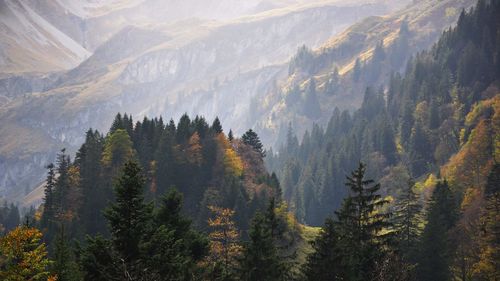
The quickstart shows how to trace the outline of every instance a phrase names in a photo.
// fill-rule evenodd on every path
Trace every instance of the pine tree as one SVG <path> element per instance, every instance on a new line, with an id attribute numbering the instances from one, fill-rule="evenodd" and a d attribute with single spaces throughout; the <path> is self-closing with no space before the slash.
<path id="1" fill-rule="evenodd" d="M 154 216 L 154 228 L 149 231 L 145 231 L 146 235 L 141 242 L 142 262 L 143 272 L 149 272 L 149 277 L 153 280 L 192 280 L 197 270 L 197 264 L 206 256 L 208 248 L 208 242 L 205 236 L 193 229 L 190 220 L 181 215 L 182 199 L 182 195 L 175 190 L 171 190 L 161 199 L 161 205 Z"/>
<path id="2" fill-rule="evenodd" d="M 174 150 L 174 136 L 175 132 L 171 132 L 170 130 L 165 130 L 162 135 L 159 144 L 158 148 L 156 152 L 156 162 L 154 174 L 156 178 L 157 193 L 162 194 L 166 192 L 171 185 L 173 185 L 175 159 Z"/>
<path id="3" fill-rule="evenodd" d="M 410 138 L 410 146 L 409 151 L 412 169 L 412 173 L 417 176 L 421 175 L 427 171 L 428 167 L 428 162 L 431 156 L 429 147 L 431 147 L 426 133 L 420 124 L 417 123 L 413 129 Z"/>
<path id="4" fill-rule="evenodd" d="M 393 130 L 391 123 L 385 114 L 382 115 L 384 116 L 379 118 L 378 129 L 376 142 L 379 148 L 378 150 L 383 153 L 386 158 L 389 165 L 396 163 L 397 155 L 397 150 L 395 142 L 395 138 Z"/>
<path id="5" fill-rule="evenodd" d="M 211 128 L 211 130 L 215 132 L 217 134 L 223 133 L 223 131 L 220 121 L 218 117 L 216 117 L 213 122 Z"/>
<path id="6" fill-rule="evenodd" d="M 171 189 L 161 198 L 161 204 L 154 217 L 156 225 L 162 225 L 169 229 L 174 231 L 175 238 L 181 240 L 186 254 L 191 260 L 193 262 L 201 260 L 207 253 L 208 249 L 208 241 L 206 237 L 197 231 L 193 229 L 191 220 L 182 215 L 181 212 L 183 199 L 183 195 L 175 189 Z"/>
<path id="7" fill-rule="evenodd" d="M 259 211 L 254 217 L 249 232 L 249 241 L 244 246 L 243 257 L 240 263 L 241 271 L 241 280 L 248 281 L 266 281 L 283 280 L 284 274 L 278 254 L 278 250 L 275 246 L 270 227 L 266 224 L 266 219 Z"/>
<path id="8" fill-rule="evenodd" d="M 453 247 L 449 238 L 449 231 L 455 224 L 457 213 L 457 207 L 451 191 L 446 181 L 442 181 L 437 184 L 431 198 L 428 207 L 426 218 L 427 223 L 423 231 L 421 240 L 418 266 L 417 271 L 418 280 L 424 281 L 424 280 L 447 281 L 452 280 L 450 269 L 451 256 Z"/>
<path id="9" fill-rule="evenodd" d="M 112 125 L 109 131 L 110 134 L 114 133 L 116 130 L 121 129 L 125 129 L 125 127 L 123 124 L 123 120 L 121 114 L 122 113 L 117 113 L 117 114 L 114 119 L 112 123 Z"/>
<path id="10" fill-rule="evenodd" d="M 343 263 L 346 267 L 346 277 L 349 280 L 373 280 L 377 263 L 381 262 L 384 258 L 385 248 L 392 233 L 384 233 L 391 225 L 389 221 L 389 214 L 379 212 L 381 207 L 389 202 L 381 198 L 378 192 L 380 189 L 380 184 L 373 184 L 375 181 L 365 179 L 365 172 L 366 168 L 363 163 L 359 163 L 358 168 L 348 176 L 346 185 L 350 190 L 350 194 L 344 201 L 343 205 L 337 213 L 336 211 L 337 219 L 336 223 L 340 238 L 339 246 L 342 252 L 346 253 L 343 259 Z"/>
<path id="11" fill-rule="evenodd" d="M 430 104 L 429 115 L 429 129 L 435 129 L 439 127 L 440 123 L 439 114 L 439 110 L 437 102 L 434 100 L 432 100 Z"/>
<path id="12" fill-rule="evenodd" d="M 188 140 L 192 133 L 191 126 L 191 121 L 188 115 L 184 114 L 180 119 L 178 124 L 177 127 L 176 139 L 177 143 L 182 144 L 184 144 Z"/>
<path id="13" fill-rule="evenodd" d="M 18 206 L 11 203 L 9 208 L 8 209 L 7 218 L 6 216 L 5 223 L 5 227 L 7 231 L 11 230 L 19 226 L 20 224 L 20 215 Z"/>
<path id="14" fill-rule="evenodd" d="M 398 247 L 398 252 L 403 256 L 403 261 L 409 264 L 409 266 L 406 270 L 408 276 L 414 276 L 414 269 L 416 262 L 416 253 L 418 249 L 418 244 L 421 231 L 421 219 L 420 214 L 422 207 L 419 202 L 417 194 L 413 191 L 414 183 L 410 178 L 406 187 L 397 199 L 395 204 L 393 221 Z"/>
<path id="15" fill-rule="evenodd" d="M 335 222 L 331 218 L 327 218 L 321 229 L 319 236 L 311 242 L 313 252 L 307 256 L 307 260 L 303 270 L 304 275 L 306 280 L 313 281 L 325 281 L 342 280 L 342 262 L 338 247 L 339 240 L 339 236 L 336 230 Z"/>
<path id="16" fill-rule="evenodd" d="M 56 170 L 58 176 L 55 182 L 54 191 L 54 202 L 53 206 L 55 214 L 56 220 L 61 220 L 64 218 L 65 214 L 69 207 L 67 198 L 69 193 L 70 185 L 70 171 L 71 161 L 69 155 L 67 155 L 65 149 L 61 149 L 60 153 L 57 156 L 56 162 L 57 166 Z"/>
<path id="17" fill-rule="evenodd" d="M 79 168 L 80 182 L 80 187 L 82 194 L 82 202 L 79 211 L 80 221 L 83 233 L 93 235 L 100 233 L 106 233 L 106 225 L 102 212 L 106 206 L 107 202 L 112 197 L 111 190 L 105 189 L 103 185 L 102 174 L 101 156 L 103 152 L 103 146 L 104 140 L 101 134 L 97 131 L 89 129 L 86 134 L 85 142 L 78 151 L 75 158 L 75 165 Z"/>
<path id="18" fill-rule="evenodd" d="M 241 280 L 294 280 L 296 273 L 293 269 L 293 262 L 296 257 L 295 252 L 291 250 L 293 239 L 291 236 L 295 235 L 289 227 L 284 217 L 287 213 L 286 205 L 277 208 L 272 197 L 264 214 L 256 212 L 251 224 L 249 232 L 249 241 L 244 245 L 243 256 L 240 262 Z"/>
<path id="19" fill-rule="evenodd" d="M 55 178 L 55 173 L 54 166 L 51 162 L 51 164 L 47 165 L 47 176 L 44 189 L 44 194 L 45 194 L 43 207 L 43 211 L 40 223 L 41 228 L 46 230 L 48 232 L 52 233 L 52 222 L 51 222 L 54 218 L 54 200 Z"/>
<path id="20" fill-rule="evenodd" d="M 63 224 L 61 224 L 60 231 L 57 237 L 56 237 L 54 253 L 54 262 L 51 267 L 53 273 L 57 276 L 57 280 L 64 281 L 68 281 L 79 280 L 79 274 L 77 265 L 74 261 L 74 259 L 71 248 L 68 244 L 67 237 L 65 232 L 65 228 Z"/>
<path id="21" fill-rule="evenodd" d="M 152 205 L 145 203 L 143 195 L 144 181 L 141 171 L 137 163 L 130 161 L 125 164 L 120 177 L 115 186 L 115 192 L 116 200 L 105 212 L 105 216 L 109 222 L 110 230 L 114 247 L 123 259 L 127 262 L 135 262 L 139 255 L 139 247 L 142 237 L 150 226 L 152 215 Z"/>
<path id="22" fill-rule="evenodd" d="M 321 111 L 320 104 L 319 104 L 316 92 L 316 84 L 314 78 L 311 78 L 309 82 L 308 87 L 306 88 L 304 93 L 305 97 L 303 105 L 303 114 L 309 118 L 316 119 L 320 117 L 321 115 Z"/>
<path id="23" fill-rule="evenodd" d="M 230 130 L 228 134 L 228 139 L 231 143 L 232 142 L 234 138 L 232 130 Z"/>
<path id="24" fill-rule="evenodd" d="M 84 246 L 79 246 L 78 251 L 78 262 L 81 269 L 82 270 L 83 280 L 88 281 L 105 281 L 116 280 L 116 281 L 129 279 L 130 275 L 124 276 L 124 272 L 128 274 L 127 269 L 124 265 L 124 261 L 120 259 L 119 255 L 113 249 L 111 241 L 104 239 L 99 233 L 96 237 L 87 236 Z"/>
<path id="25" fill-rule="evenodd" d="M 279 267 L 282 272 L 282 277 L 288 279 L 293 279 L 293 274 L 292 270 L 294 261 L 296 257 L 296 253 L 293 249 L 293 238 L 289 237 L 293 235 L 289 226 L 283 217 L 276 212 L 281 208 L 284 210 L 286 216 L 287 211 L 287 204 L 279 206 L 276 205 L 275 197 L 271 197 L 271 198 L 264 214 L 265 222 L 269 230 L 275 246 L 277 250 L 277 254 L 279 259 Z"/>
<path id="26" fill-rule="evenodd" d="M 266 155 L 259 137 L 258 136 L 252 129 L 250 129 L 242 136 L 242 140 L 244 144 L 252 146 L 256 152 L 257 151 L 263 158 Z"/>

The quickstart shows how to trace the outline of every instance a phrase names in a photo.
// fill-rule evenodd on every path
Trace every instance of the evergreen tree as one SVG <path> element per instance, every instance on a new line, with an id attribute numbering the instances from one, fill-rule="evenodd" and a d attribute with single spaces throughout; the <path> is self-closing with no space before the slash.
<path id="1" fill-rule="evenodd" d="M 174 233 L 174 237 L 182 241 L 185 254 L 193 262 L 199 261 L 207 254 L 208 248 L 208 241 L 206 237 L 197 231 L 193 229 L 191 220 L 181 214 L 183 195 L 175 189 L 170 189 L 162 198 L 160 208 L 155 213 L 154 219 L 157 225 L 162 225 Z"/>
<path id="2" fill-rule="evenodd" d="M 177 143 L 182 144 L 184 144 L 188 140 L 192 133 L 191 125 L 191 121 L 188 115 L 184 114 L 180 119 L 178 124 L 177 127 L 176 139 Z"/>
<path id="3" fill-rule="evenodd" d="M 410 178 L 406 187 L 397 199 L 395 204 L 393 221 L 398 247 L 398 251 L 403 258 L 403 260 L 410 266 L 406 268 L 408 276 L 414 276 L 414 268 L 417 261 L 416 256 L 421 229 L 420 225 L 422 223 L 420 215 L 422 208 L 419 202 L 417 194 L 413 191 L 414 183 Z"/>
<path id="4" fill-rule="evenodd" d="M 432 100 L 430 104 L 429 115 L 429 129 L 434 129 L 438 128 L 440 124 L 439 115 L 439 109 L 436 101 Z"/>
<path id="5" fill-rule="evenodd" d="M 348 176 L 346 185 L 350 190 L 350 194 L 344 201 L 343 205 L 340 210 L 336 213 L 338 218 L 336 222 L 340 240 L 339 244 L 340 250 L 344 254 L 343 263 L 346 267 L 346 278 L 349 280 L 373 280 L 377 263 L 379 263 L 385 258 L 383 254 L 387 251 L 388 240 L 392 234 L 391 232 L 384 233 L 391 225 L 389 221 L 389 214 L 379 212 L 381 207 L 389 202 L 381 198 L 378 192 L 380 189 L 380 184 L 373 184 L 375 181 L 365 179 L 365 172 L 366 168 L 363 163 L 359 163 L 358 168 Z"/>
<path id="6" fill-rule="evenodd" d="M 67 281 L 80 280 L 77 264 L 75 263 L 72 251 L 70 245 L 68 245 L 67 237 L 65 231 L 63 223 L 60 228 L 60 232 L 56 238 L 55 244 L 54 255 L 54 262 L 51 267 L 53 273 L 57 276 L 57 280 L 63 281 Z"/>
<path id="7" fill-rule="evenodd" d="M 249 241 L 244 246 L 243 257 L 240 263 L 241 271 L 241 279 L 245 281 L 264 281 L 283 280 L 284 274 L 285 273 L 278 254 L 278 250 L 275 245 L 272 235 L 271 228 L 267 225 L 265 216 L 258 212 L 253 219 L 249 232 Z"/>
<path id="8" fill-rule="evenodd" d="M 117 113 L 117 114 L 114 119 L 112 123 L 112 125 L 109 131 L 110 133 L 111 134 L 115 132 L 116 130 L 121 129 L 125 130 L 125 125 L 124 127 L 122 118 L 121 113 Z"/>
<path id="9" fill-rule="evenodd" d="M 156 177 L 156 185 L 158 194 L 162 194 L 167 191 L 170 186 L 174 184 L 175 163 L 174 146 L 174 137 L 173 133 L 169 130 L 165 130 L 162 135 L 159 144 L 158 148 L 156 152 L 156 162 L 155 169 L 154 173 Z"/>
<path id="10" fill-rule="evenodd" d="M 47 165 L 47 176 L 44 189 L 44 194 L 45 194 L 43 206 L 44 209 L 42 215 L 40 222 L 41 229 L 45 229 L 49 233 L 53 233 L 52 226 L 53 221 L 55 213 L 54 210 L 54 201 L 55 177 L 55 173 L 54 166 L 51 162 L 51 164 Z"/>
<path id="11" fill-rule="evenodd" d="M 143 272 L 147 272 L 149 277 L 153 280 L 193 280 L 197 270 L 197 263 L 201 261 L 206 255 L 208 251 L 208 242 L 205 236 L 191 228 L 191 221 L 180 214 L 182 203 L 182 195 L 178 192 L 174 190 L 170 190 L 162 199 L 160 208 L 154 213 L 154 228 L 145 231 L 146 235 L 141 242 L 141 251 Z"/>
<path id="12" fill-rule="evenodd" d="M 293 236 L 292 230 L 284 218 L 277 213 L 278 208 L 282 208 L 285 207 L 285 214 L 287 214 L 286 203 L 283 207 L 284 202 L 281 206 L 276 205 L 275 197 L 271 197 L 264 215 L 265 222 L 268 227 L 276 249 L 279 260 L 279 267 L 282 272 L 282 278 L 289 279 L 289 280 L 294 279 L 293 273 L 293 262 L 296 257 L 296 253 L 293 249 L 293 239 L 289 236 Z"/>
<path id="13" fill-rule="evenodd" d="M 250 129 L 242 136 L 242 140 L 244 144 L 252 146 L 256 152 L 257 151 L 262 157 L 265 157 L 265 152 L 263 148 L 263 146 L 257 134 L 251 129 Z"/>
<path id="14" fill-rule="evenodd" d="M 450 281 L 452 277 L 450 270 L 451 255 L 454 247 L 450 240 L 449 231 L 455 224 L 457 215 L 457 207 L 451 191 L 446 181 L 442 181 L 437 184 L 431 198 L 428 207 L 426 218 L 427 223 L 423 231 L 421 240 L 418 266 L 417 271 L 418 280 Z"/>
<path id="15" fill-rule="evenodd" d="M 417 123 L 413 129 L 410 138 L 410 158 L 413 175 L 420 176 L 428 170 L 428 163 L 431 157 L 429 148 L 431 147 L 426 133 L 423 129 L 421 125 Z"/>
<path id="16" fill-rule="evenodd" d="M 339 240 L 339 236 L 336 231 L 335 227 L 335 223 L 331 218 L 327 218 L 317 238 L 311 242 L 313 252 L 307 256 L 307 259 L 303 271 L 306 280 L 313 281 L 325 281 L 342 280 L 342 262 L 338 246 Z"/>
<path id="17" fill-rule="evenodd" d="M 213 122 L 211 128 L 211 130 L 215 132 L 217 134 L 219 134 L 223 132 L 223 131 L 220 121 L 218 117 L 216 117 Z"/>
<path id="18" fill-rule="evenodd" d="M 103 151 L 104 140 L 101 134 L 97 131 L 89 129 L 86 134 L 85 142 L 78 151 L 75 158 L 75 164 L 79 171 L 80 179 L 80 187 L 82 195 L 82 202 L 79 211 L 79 215 L 82 233 L 93 235 L 99 233 L 106 234 L 106 225 L 102 212 L 105 208 L 108 200 L 112 198 L 111 190 L 106 189 L 103 183 L 101 172 L 102 172 L 101 158 Z"/>
<path id="19" fill-rule="evenodd" d="M 143 240 L 152 230 L 152 205 L 145 203 L 143 195 L 144 179 L 138 164 L 129 160 L 123 167 L 120 178 L 116 180 L 115 189 L 116 201 L 104 212 L 109 224 L 111 236 L 111 241 L 98 236 L 94 238 L 88 236 L 86 246 L 80 250 L 80 264 L 84 272 L 84 280 L 139 280 L 150 277 L 141 251 Z"/>
<path id="20" fill-rule="evenodd" d="M 316 92 L 316 84 L 314 78 L 311 78 L 307 87 L 304 93 L 303 114 L 309 118 L 316 119 L 320 117 L 321 115 L 321 111 L 320 104 L 319 104 Z"/>
<path id="21" fill-rule="evenodd" d="M 379 129 L 377 131 L 376 142 L 378 149 L 386 158 L 389 165 L 396 163 L 397 155 L 397 150 L 395 142 L 395 137 L 393 129 L 389 120 L 385 114 L 382 114 L 382 117 L 379 117 L 378 119 L 380 123 L 377 124 Z"/>
<path id="22" fill-rule="evenodd" d="M 135 262 L 139 256 L 139 246 L 141 240 L 150 226 L 152 215 L 152 205 L 145 203 L 143 195 L 144 181 L 141 171 L 137 163 L 130 161 L 124 164 L 122 173 L 115 186 L 115 190 L 116 202 L 109 207 L 105 212 L 105 216 L 109 222 L 110 230 L 114 247 L 123 259 L 127 262 Z"/>
<path id="23" fill-rule="evenodd" d="M 58 176 L 55 182 L 54 191 L 54 202 L 53 206 L 56 219 L 61 220 L 64 216 L 66 211 L 70 208 L 68 200 L 67 201 L 70 188 L 70 171 L 71 161 L 69 155 L 66 154 L 66 150 L 62 149 L 58 155 L 56 162 L 57 166 L 56 170 Z"/>
<path id="24" fill-rule="evenodd" d="M 228 139 L 231 143 L 232 142 L 234 138 L 232 130 L 230 130 L 228 134 Z"/>
<path id="25" fill-rule="evenodd" d="M 119 259 L 119 255 L 113 250 L 112 243 L 98 234 L 96 237 L 87 236 L 85 246 L 78 248 L 78 260 L 80 267 L 82 270 L 83 280 L 88 281 L 106 281 L 115 280 L 117 281 L 130 279 L 130 275 L 124 276 L 124 272 L 128 274 L 127 268 L 124 265 L 124 261 Z"/>
<path id="26" fill-rule="evenodd" d="M 20 215 L 18 206 L 11 203 L 9 208 L 8 209 L 7 217 L 6 217 L 5 221 L 5 225 L 4 225 L 7 231 L 11 230 L 19 226 L 20 224 Z"/>
<path id="27" fill-rule="evenodd" d="M 399 131 L 402 144 L 406 147 L 410 147 L 410 140 L 412 133 L 412 129 L 414 120 L 413 119 L 412 110 L 409 104 L 407 104 L 403 107 L 402 112 L 402 116 L 400 121 L 399 122 L 400 126 Z"/>

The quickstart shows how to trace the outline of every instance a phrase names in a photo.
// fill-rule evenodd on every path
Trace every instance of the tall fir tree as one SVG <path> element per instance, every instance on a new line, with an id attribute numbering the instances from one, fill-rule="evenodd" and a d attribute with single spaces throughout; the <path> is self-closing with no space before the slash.
<path id="1" fill-rule="evenodd" d="M 278 250 L 275 246 L 270 227 L 266 222 L 265 216 L 258 212 L 253 219 L 249 232 L 249 241 L 244 246 L 243 257 L 240 263 L 241 276 L 241 280 L 248 281 L 267 281 L 284 280 L 284 268 L 283 268 L 278 254 Z"/>
<path id="2" fill-rule="evenodd" d="M 394 208 L 394 215 L 392 219 L 395 231 L 398 253 L 402 256 L 403 260 L 409 266 L 403 270 L 407 270 L 407 276 L 414 276 L 417 259 L 418 242 L 420 237 L 422 220 L 421 216 L 422 206 L 417 195 L 414 190 L 414 181 L 409 178 L 407 185 L 397 199 Z"/>
<path id="3" fill-rule="evenodd" d="M 136 162 L 130 161 L 125 163 L 120 177 L 115 185 L 115 192 L 116 200 L 105 212 L 105 216 L 109 223 L 113 244 L 116 250 L 126 262 L 129 261 L 134 262 L 139 256 L 139 248 L 141 239 L 151 225 L 152 215 L 152 205 L 145 202 L 143 194 L 144 188 L 144 179 L 140 168 Z"/>
<path id="4" fill-rule="evenodd" d="M 346 268 L 345 277 L 349 280 L 372 280 L 375 278 L 377 263 L 380 263 L 384 258 L 390 238 L 393 233 L 387 230 L 392 226 L 389 220 L 389 214 L 380 212 L 380 208 L 389 202 L 382 198 L 378 193 L 380 189 L 380 184 L 374 184 L 374 181 L 365 179 L 365 174 L 366 168 L 363 163 L 359 163 L 358 168 L 348 176 L 346 185 L 350 190 L 350 194 L 345 200 L 340 210 L 336 212 L 337 218 L 336 224 L 340 238 L 339 246 L 341 252 L 346 253 L 342 260 Z"/>
<path id="5" fill-rule="evenodd" d="M 68 242 L 68 238 L 66 234 L 64 224 L 61 224 L 60 229 L 55 241 L 53 264 L 51 266 L 51 272 L 57 276 L 57 280 L 62 281 L 75 281 L 80 280 L 79 271 L 78 267 L 74 259 L 71 247 Z"/>
<path id="6" fill-rule="evenodd" d="M 256 132 L 255 132 L 251 129 L 249 129 L 242 137 L 242 139 L 243 143 L 249 145 L 254 148 L 254 150 L 258 152 L 264 158 L 266 154 L 263 148 L 263 144 L 261 142 L 259 137 Z"/>
<path id="7" fill-rule="evenodd" d="M 82 232 L 86 234 L 93 235 L 99 233 L 103 234 L 107 232 L 104 218 L 102 212 L 105 208 L 108 200 L 112 199 L 112 190 L 106 189 L 103 184 L 101 158 L 103 151 L 104 138 L 99 132 L 89 129 L 86 134 L 85 142 L 78 151 L 75 158 L 75 164 L 79 171 L 80 179 L 80 187 L 82 195 L 82 202 L 79 211 L 79 215 Z"/>
<path id="8" fill-rule="evenodd" d="M 55 179 L 56 181 L 54 166 L 51 162 L 51 164 L 47 165 L 47 175 L 44 188 L 44 199 L 43 208 L 44 208 L 40 222 L 40 226 L 48 232 L 53 233 L 52 226 L 53 221 L 55 212 L 54 211 L 54 199 Z"/>
<path id="9" fill-rule="evenodd" d="M 338 246 L 339 242 L 339 236 L 336 230 L 335 222 L 331 218 L 327 218 L 318 235 L 311 243 L 313 252 L 307 256 L 306 262 L 303 268 L 303 273 L 306 281 L 329 281 L 342 280 L 343 273 L 342 264 L 342 258 L 340 255 Z"/>
<path id="10" fill-rule="evenodd" d="M 447 281 L 452 280 L 452 275 L 450 270 L 450 266 L 453 250 L 453 245 L 449 233 L 450 229 L 454 226 L 457 218 L 457 208 L 455 200 L 446 180 L 437 183 L 431 199 L 429 203 L 426 218 L 427 223 L 423 231 L 420 246 L 417 273 L 418 280 L 424 281 L 424 280 Z"/>
<path id="11" fill-rule="evenodd" d="M 217 134 L 219 134 L 223 132 L 222 126 L 218 117 L 216 117 L 213 122 L 211 128 L 211 130 Z"/>

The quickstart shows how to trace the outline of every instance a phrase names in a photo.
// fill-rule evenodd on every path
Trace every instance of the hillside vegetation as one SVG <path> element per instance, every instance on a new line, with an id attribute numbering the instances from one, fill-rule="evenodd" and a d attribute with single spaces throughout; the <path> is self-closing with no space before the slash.
<path id="1" fill-rule="evenodd" d="M 320 120 L 325 105 L 316 95 L 322 91 L 347 91 L 340 85 L 372 85 L 365 88 L 360 108 L 352 111 L 336 108 L 325 127 L 315 123 L 299 140 L 293 124 L 289 123 L 284 144 L 277 150 L 266 150 L 260 136 L 252 128 L 237 136 L 232 130 L 225 131 L 218 117 L 209 124 L 204 117 L 183 114 L 177 123 L 158 117 L 136 121 L 128 114 L 116 114 L 110 128 L 105 134 L 90 128 L 73 159 L 65 148 L 59 151 L 56 162 L 47 166 L 45 183 L 27 198 L 32 201 L 43 190 L 42 205 L 28 211 L 12 204 L 5 203 L 0 210 L 0 280 L 135 281 L 163 280 L 274 281 L 500 281 L 500 1 L 479 0 L 473 8 L 459 12 L 456 25 L 444 31 L 432 47 L 409 56 L 410 45 L 415 43 L 415 21 L 410 17 L 400 21 L 394 38 L 379 29 L 384 20 L 372 18 L 353 27 L 350 31 L 374 27 L 385 39 L 356 60 L 350 70 L 335 70 L 335 80 L 322 80 L 320 73 L 330 66 L 322 64 L 321 54 L 302 48 L 289 66 L 289 78 L 298 82 L 286 95 L 286 107 L 310 120 Z M 453 14 L 450 1 L 415 1 L 409 9 L 416 18 L 427 18 L 431 10 Z M 437 10 L 425 8 L 436 2 Z M 249 119 L 260 115 L 257 110 Z"/>

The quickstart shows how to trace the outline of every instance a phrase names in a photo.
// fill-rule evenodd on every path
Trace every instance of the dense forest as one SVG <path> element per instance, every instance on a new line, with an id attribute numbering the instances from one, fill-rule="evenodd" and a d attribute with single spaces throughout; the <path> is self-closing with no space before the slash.
<path id="1" fill-rule="evenodd" d="M 486 8 L 486 1 L 481 1 L 474 11 L 462 13 L 456 27 L 445 32 L 437 44 L 430 50 L 419 53 L 409 62 L 404 75 L 394 72 L 387 87 L 373 87 L 366 89 L 361 108 L 353 112 L 335 110 L 326 128 L 315 126 L 303 136 L 300 144 L 290 126 L 284 145 L 275 153 L 270 151 L 267 161 L 268 167 L 278 174 L 285 198 L 294 209 L 299 220 L 314 225 L 320 225 L 333 209 L 337 209 L 346 193 L 343 176 L 356 167 L 357 163 L 361 160 L 368 164 L 370 177 L 381 180 L 384 186 L 384 194 L 396 196 L 409 178 L 424 179 L 429 175 L 446 177 L 463 192 L 467 184 L 456 178 L 465 173 L 474 173 L 476 169 L 469 170 L 465 165 L 473 165 L 466 155 L 473 154 L 481 176 L 467 176 L 468 180 L 476 179 L 475 187 L 484 186 L 484 180 L 493 162 L 495 143 L 499 128 L 495 126 L 497 118 L 498 98 L 496 90 L 500 66 L 498 35 L 497 10 Z M 377 63 L 377 58 L 393 52 L 390 46 L 387 51 L 379 45 L 375 62 L 369 62 L 366 66 Z M 357 79 L 354 72 L 351 78 Z M 471 151 L 473 146 L 477 153 Z"/>
<path id="2" fill-rule="evenodd" d="M 387 87 L 366 88 L 361 108 L 353 112 L 335 110 L 326 129 L 316 125 L 299 140 L 290 125 L 284 145 L 277 151 L 265 150 L 257 133 L 250 129 L 240 137 L 224 132 L 218 117 L 210 125 L 203 117 L 183 115 L 178 122 L 164 122 L 161 117 L 134 122 L 129 114 L 118 114 L 106 135 L 90 128 L 84 142 L 72 160 L 63 148 L 54 163 L 47 166 L 43 205 L 20 218 L 16 204 L 0 206 L 0 280 L 236 280 L 259 281 L 290 280 L 409 281 L 500 280 L 500 97 L 497 92 L 500 68 L 500 1 L 479 1 L 474 9 L 462 12 L 456 26 L 444 32 L 432 49 L 419 53 L 410 59 L 403 74 L 394 72 Z M 349 78 L 359 80 L 358 68 L 371 67 L 370 74 L 398 47 L 386 49 L 380 43 L 372 62 L 354 68 Z M 317 106 L 314 98 L 316 86 L 313 78 L 308 85 L 310 108 Z M 297 67 L 296 57 L 289 68 Z"/>

